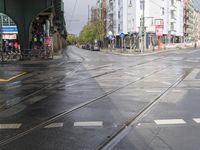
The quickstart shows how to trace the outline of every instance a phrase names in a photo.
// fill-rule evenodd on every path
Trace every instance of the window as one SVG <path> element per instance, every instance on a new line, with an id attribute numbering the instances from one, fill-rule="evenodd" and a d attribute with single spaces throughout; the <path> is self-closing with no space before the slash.
<path id="1" fill-rule="evenodd" d="M 143 10 L 144 4 L 144 0 L 140 0 L 140 9 Z"/>
<path id="2" fill-rule="evenodd" d="M 171 0 L 171 4 L 173 7 L 174 4 L 174 0 Z"/>
<path id="3" fill-rule="evenodd" d="M 160 8 L 162 9 L 162 15 L 166 14 L 165 13 L 164 8 Z"/>
<path id="4" fill-rule="evenodd" d="M 16 26 L 16 25 L 13 20 L 10 19 L 10 26 Z"/>
<path id="5" fill-rule="evenodd" d="M 120 20 L 120 11 L 118 11 L 118 17 Z"/>
<path id="6" fill-rule="evenodd" d="M 3 26 L 9 26 L 9 20 L 7 16 L 3 16 Z"/>
<path id="7" fill-rule="evenodd" d="M 173 11 L 171 11 L 171 18 L 174 19 L 175 19 L 175 12 Z"/>
<path id="8" fill-rule="evenodd" d="M 132 0 L 129 0 L 129 7 L 132 7 Z"/>
<path id="9" fill-rule="evenodd" d="M 2 23 L 2 17 L 0 15 L 0 28 L 3 24 L 2 25 L 3 21 Z"/>
<path id="10" fill-rule="evenodd" d="M 170 23 L 170 28 L 172 32 L 174 29 L 174 23 Z"/>

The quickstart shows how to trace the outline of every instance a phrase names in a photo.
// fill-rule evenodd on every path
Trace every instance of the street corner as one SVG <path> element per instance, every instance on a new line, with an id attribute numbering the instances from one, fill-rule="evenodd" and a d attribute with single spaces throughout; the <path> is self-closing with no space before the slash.
<path id="1" fill-rule="evenodd" d="M 28 74 L 28 72 L 22 71 L 2 71 L 4 72 L 0 72 L 0 84 L 5 83 L 7 83 L 17 79 L 18 78 L 27 74 Z"/>

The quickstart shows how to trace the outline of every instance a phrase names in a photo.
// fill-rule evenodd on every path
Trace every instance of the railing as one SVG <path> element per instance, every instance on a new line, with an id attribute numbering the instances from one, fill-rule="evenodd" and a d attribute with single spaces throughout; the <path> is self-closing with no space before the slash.
<path id="1" fill-rule="evenodd" d="M 22 58 L 21 51 L 19 50 L 14 50 L 6 51 L 1 49 L 0 52 L 0 62 L 7 62 L 18 61 Z"/>
<path id="2" fill-rule="evenodd" d="M 45 49 L 27 49 L 21 50 L 22 59 L 25 60 L 31 60 L 33 58 L 49 59 L 53 59 L 53 50 L 47 48 Z"/>
<path id="3" fill-rule="evenodd" d="M 1 63 L 17 61 L 22 60 L 32 60 L 32 58 L 45 59 L 53 59 L 53 50 L 46 48 L 48 49 L 31 49 L 15 50 L 2 50 L 1 48 L 0 53 L 0 61 Z"/>

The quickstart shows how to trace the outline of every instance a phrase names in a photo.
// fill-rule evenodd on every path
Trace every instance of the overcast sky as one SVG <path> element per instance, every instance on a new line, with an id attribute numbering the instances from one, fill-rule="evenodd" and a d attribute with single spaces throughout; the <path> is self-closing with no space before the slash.
<path id="1" fill-rule="evenodd" d="M 84 25 L 87 23 L 88 17 L 88 5 L 93 6 L 96 4 L 96 0 L 77 0 L 77 2 L 76 4 L 76 0 L 63 0 L 65 4 L 65 16 L 67 25 L 67 29 L 68 33 L 79 34 L 79 33 Z"/>

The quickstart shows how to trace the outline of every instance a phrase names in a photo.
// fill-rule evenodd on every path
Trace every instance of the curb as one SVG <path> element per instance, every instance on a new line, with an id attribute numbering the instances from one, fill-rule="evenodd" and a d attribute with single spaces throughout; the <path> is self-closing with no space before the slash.
<path id="1" fill-rule="evenodd" d="M 107 51 L 108 52 L 104 51 L 100 51 L 100 52 L 105 53 L 118 55 L 125 56 L 145 56 L 152 55 L 156 54 L 163 53 L 171 51 L 176 51 L 185 50 L 189 50 L 193 48 L 191 47 L 189 48 L 185 48 L 173 49 L 161 50 L 157 51 L 159 50 L 156 51 L 156 50 L 153 52 L 138 54 L 127 54 L 115 52 Z"/>

